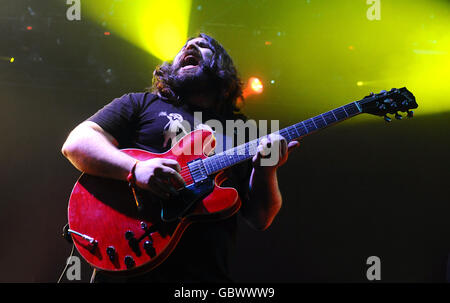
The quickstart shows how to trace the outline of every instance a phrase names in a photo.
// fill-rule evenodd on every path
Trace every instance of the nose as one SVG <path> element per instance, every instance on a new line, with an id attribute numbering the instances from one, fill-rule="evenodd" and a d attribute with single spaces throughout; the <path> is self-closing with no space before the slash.
<path id="1" fill-rule="evenodd" d="M 186 46 L 187 51 L 188 50 L 190 49 L 194 49 L 198 51 L 199 51 L 199 49 L 197 45 L 196 46 L 196 42 L 192 41 L 189 41 Z"/>

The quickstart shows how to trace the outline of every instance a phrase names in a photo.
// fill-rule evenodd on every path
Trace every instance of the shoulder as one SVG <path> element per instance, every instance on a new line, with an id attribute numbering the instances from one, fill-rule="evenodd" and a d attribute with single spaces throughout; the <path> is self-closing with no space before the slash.
<path id="1" fill-rule="evenodd" d="M 138 105 L 143 105 L 151 103 L 159 99 L 161 99 L 158 95 L 148 92 L 132 92 L 125 95 L 125 96 L 130 99 L 130 101 Z"/>

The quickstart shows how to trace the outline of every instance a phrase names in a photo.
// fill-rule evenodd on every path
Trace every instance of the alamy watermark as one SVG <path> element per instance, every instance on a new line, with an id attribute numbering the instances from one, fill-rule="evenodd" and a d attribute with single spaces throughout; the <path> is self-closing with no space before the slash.
<path id="1" fill-rule="evenodd" d="M 195 130 L 200 129 L 210 131 L 211 135 L 202 142 L 198 140 L 194 141 L 193 149 L 187 148 L 171 149 L 175 155 L 201 155 L 205 152 L 203 144 L 214 141 L 214 150 L 217 152 L 222 152 L 227 156 L 253 156 L 260 152 L 260 166 L 273 166 L 277 164 L 280 156 L 281 140 L 285 139 L 278 134 L 279 128 L 279 120 L 270 120 L 270 134 L 269 131 L 269 122 L 266 120 L 259 120 L 258 124 L 255 120 L 226 120 L 225 124 L 219 120 L 211 119 L 202 123 L 202 112 L 194 112 Z M 177 121 L 173 118 L 175 129 L 171 131 L 178 133 L 171 141 L 173 147 L 188 134 L 192 131 L 190 123 L 185 120 L 181 121 Z M 173 127 L 169 125 L 168 128 Z"/>
<path id="2" fill-rule="evenodd" d="M 67 20 L 72 21 L 77 21 L 81 20 L 81 0 L 67 0 L 66 3 L 67 5 L 71 5 L 67 8 L 66 15 Z"/>
<path id="3" fill-rule="evenodd" d="M 371 21 L 376 20 L 381 20 L 381 0 L 366 0 L 366 4 L 371 6 L 367 9 L 366 15 L 367 19 Z"/>
<path id="4" fill-rule="evenodd" d="M 379 280 L 377 281 L 381 280 L 381 259 L 377 256 L 371 256 L 367 258 L 366 263 L 367 265 L 371 265 L 367 268 L 366 273 L 366 278 L 370 281 Z"/>
<path id="5" fill-rule="evenodd" d="M 66 275 L 67 280 L 72 281 L 77 280 L 75 281 L 80 281 L 81 279 L 81 262 L 79 257 L 75 256 L 69 256 L 71 257 L 67 258 L 66 264 L 67 268 Z"/>

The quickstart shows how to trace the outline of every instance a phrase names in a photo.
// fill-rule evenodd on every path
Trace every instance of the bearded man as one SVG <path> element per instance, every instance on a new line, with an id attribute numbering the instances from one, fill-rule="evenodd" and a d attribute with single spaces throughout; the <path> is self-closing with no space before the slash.
<path id="1" fill-rule="evenodd" d="M 61 151 L 77 169 L 86 174 L 126 181 L 133 169 L 136 187 L 148 191 L 162 199 L 170 199 L 175 193 L 174 184 L 182 186 L 184 181 L 180 173 L 180 166 L 175 160 L 156 158 L 136 163 L 134 158 L 119 150 L 125 148 L 137 148 L 156 153 L 164 152 L 174 145 L 180 133 L 185 134 L 187 129 L 198 129 L 202 122 L 194 119 L 194 112 L 201 112 L 204 120 L 214 119 L 220 121 L 245 119 L 236 106 L 237 99 L 242 97 L 242 85 L 232 60 L 223 47 L 213 38 L 202 33 L 196 37 L 189 39 L 170 64 L 166 62 L 154 70 L 151 90 L 147 92 L 126 94 L 112 101 L 74 129 L 69 135 Z M 195 224 L 187 229 L 174 251 L 164 262 L 150 272 L 134 277 L 120 279 L 97 273 L 94 281 L 101 282 L 117 281 L 138 282 L 230 282 L 229 257 L 234 246 L 238 215 L 220 221 Z M 237 189 L 243 205 L 238 213 L 253 229 L 264 230 L 268 228 L 279 211 L 283 200 L 277 182 L 277 168 L 286 162 L 289 151 L 300 143 L 296 141 L 288 143 L 280 135 L 269 135 L 261 140 L 257 152 L 251 160 L 229 170 L 227 184 Z M 275 142 L 280 147 L 278 163 L 272 166 L 261 166 L 262 151 Z"/>

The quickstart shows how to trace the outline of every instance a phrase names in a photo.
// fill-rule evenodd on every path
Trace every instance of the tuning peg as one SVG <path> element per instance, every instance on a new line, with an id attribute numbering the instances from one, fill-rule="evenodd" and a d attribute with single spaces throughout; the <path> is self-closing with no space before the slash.
<path id="1" fill-rule="evenodd" d="M 385 114 L 384 119 L 386 122 L 391 122 L 392 119 L 386 115 Z"/>
<path id="2" fill-rule="evenodd" d="M 409 118 L 413 118 L 414 112 L 412 110 L 408 110 L 407 113 L 407 117 Z"/>
<path id="3" fill-rule="evenodd" d="M 401 116 L 398 112 L 395 114 L 395 118 L 398 120 L 401 120 L 403 118 L 402 114 Z"/>

